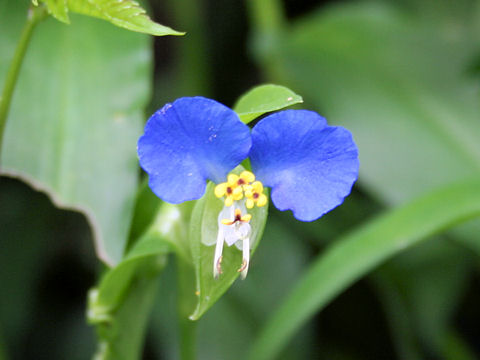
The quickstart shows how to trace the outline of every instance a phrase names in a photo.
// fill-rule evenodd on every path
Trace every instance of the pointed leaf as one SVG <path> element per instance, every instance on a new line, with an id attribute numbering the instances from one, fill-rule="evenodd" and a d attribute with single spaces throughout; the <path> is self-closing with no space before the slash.
<path id="1" fill-rule="evenodd" d="M 106 20 L 117 26 L 130 30 L 149 34 L 157 36 L 172 35 L 182 35 L 185 33 L 176 31 L 166 26 L 161 25 L 152 21 L 143 8 L 135 0 L 68 0 L 68 6 L 70 11 Z"/>
<path id="2" fill-rule="evenodd" d="M 235 245 L 229 246 L 224 243 L 222 267 L 223 272 L 218 279 L 214 279 L 213 274 L 213 266 L 215 246 L 206 246 L 205 243 L 211 243 L 217 239 L 218 227 L 218 216 L 224 205 L 223 201 L 215 197 L 214 192 L 214 184 L 210 183 L 207 187 L 206 193 L 202 199 L 198 200 L 193 211 L 190 227 L 190 236 L 192 256 L 195 269 L 196 279 L 196 291 L 198 299 L 196 308 L 190 317 L 191 320 L 198 320 L 223 294 L 232 284 L 239 275 L 238 270 L 242 263 L 242 253 Z M 251 208 L 248 212 L 253 216 L 250 222 L 251 228 L 251 254 L 253 254 L 261 239 L 267 218 L 268 210 L 268 206 Z"/>
<path id="3" fill-rule="evenodd" d="M 65 23 L 69 23 L 70 21 L 68 15 L 67 0 L 39 0 L 45 4 L 49 13 L 60 21 Z M 34 2 L 35 5 L 39 5 L 38 4 Z"/>
<path id="4" fill-rule="evenodd" d="M 255 87 L 239 98 L 233 109 L 239 116 L 242 121 L 247 124 L 251 121 L 265 113 L 282 109 L 295 104 L 303 102 L 303 98 L 284 86 L 268 84 Z"/>

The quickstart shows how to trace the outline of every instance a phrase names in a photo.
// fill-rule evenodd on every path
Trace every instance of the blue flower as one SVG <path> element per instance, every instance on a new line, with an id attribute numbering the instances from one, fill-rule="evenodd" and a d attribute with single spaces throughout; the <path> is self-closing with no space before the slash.
<path id="1" fill-rule="evenodd" d="M 163 200 L 170 203 L 177 204 L 187 201 L 201 198 L 205 191 L 207 179 L 217 183 L 222 181 L 233 168 L 246 158 L 251 147 L 251 137 L 249 128 L 239 120 L 238 116 L 229 108 L 213 100 L 200 97 L 185 98 L 177 100 L 171 104 L 167 104 L 150 117 L 146 125 L 144 135 L 140 137 L 137 149 L 141 167 L 149 174 L 149 185 L 154 193 Z"/>
<path id="2" fill-rule="evenodd" d="M 213 266 L 215 278 L 221 273 L 223 243 L 235 244 L 243 250 L 243 263 L 239 270 L 244 278 L 248 270 L 250 246 L 250 215 L 247 210 L 255 206 L 264 206 L 269 201 L 263 191 L 264 186 L 271 187 L 272 202 L 280 210 L 292 210 L 295 217 L 303 222 L 317 219 L 343 202 L 357 178 L 359 165 L 357 148 L 349 131 L 341 127 L 328 126 L 326 120 L 315 112 L 303 110 L 287 110 L 270 115 L 258 122 L 251 132 L 240 120 L 234 111 L 215 101 L 199 97 L 181 98 L 157 111 L 147 122 L 144 135 L 138 141 L 138 153 L 141 167 L 150 175 L 149 184 L 155 194 L 165 201 L 176 204 L 201 198 L 205 191 L 207 179 L 216 182 L 215 195 L 224 199 L 225 206 L 218 216 L 218 234 Z M 249 155 L 253 172 L 245 171 L 238 174 L 230 172 Z"/>
<path id="3" fill-rule="evenodd" d="M 292 210 L 294 215 L 298 220 L 309 221 L 315 220 L 342 203 L 344 198 L 350 193 L 353 184 L 357 178 L 359 165 L 357 148 L 349 131 L 341 127 L 332 127 L 327 125 L 326 119 L 311 111 L 301 110 L 288 110 L 273 114 L 263 119 L 253 128 L 252 135 L 253 145 L 249 155 L 253 171 L 261 182 L 272 189 L 271 197 L 274 204 L 279 210 Z"/>

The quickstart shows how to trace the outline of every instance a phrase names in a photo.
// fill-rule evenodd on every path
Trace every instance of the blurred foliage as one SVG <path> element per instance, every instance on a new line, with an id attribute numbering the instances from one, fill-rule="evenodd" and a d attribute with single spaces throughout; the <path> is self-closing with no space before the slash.
<path id="1" fill-rule="evenodd" d="M 187 356 L 178 347 L 186 349 L 185 334 L 197 347 L 197 359 L 267 358 L 286 359 L 480 359 L 479 265 L 480 225 L 478 219 L 444 232 L 458 222 L 478 214 L 480 159 L 480 1 L 277 1 L 177 1 L 150 1 L 152 19 L 187 32 L 184 37 L 154 39 L 153 62 L 148 39 L 96 19 L 72 15 L 71 26 L 49 19 L 37 26 L 14 95 L 1 161 L 2 171 L 26 179 L 29 185 L 5 176 L 0 181 L 0 359 L 86 359 L 96 353 L 102 359 L 136 359 L 143 350 L 143 359 L 173 359 Z M 279 83 L 303 97 L 305 108 L 316 109 L 331 122 L 351 129 L 360 150 L 361 172 L 359 182 L 344 204 L 314 223 L 301 223 L 272 208 L 261 243 L 253 256 L 247 281 L 238 281 L 222 296 L 235 277 L 216 296 L 218 300 L 195 325 L 177 320 L 190 314 L 196 300 L 187 224 L 193 207 L 187 204 L 178 211 L 159 202 L 139 179 L 134 149 L 144 115 L 179 96 L 205 95 L 232 106 L 244 91 L 264 82 Z M 29 2 L 2 0 L 0 4 L 0 84 L 4 81 Z M 258 109 L 255 96 L 237 103 L 238 112 L 258 115 L 284 106 L 275 104 Z M 93 242 L 105 248 L 116 268 L 106 271 L 95 259 Z M 87 292 L 91 288 L 88 319 L 95 324 L 101 346 L 97 348 L 93 329 L 86 326 Z M 56 208 L 51 202 L 82 210 L 84 214 Z M 49 191 L 50 198 L 29 186 Z M 96 231 L 89 229 L 94 220 Z"/>

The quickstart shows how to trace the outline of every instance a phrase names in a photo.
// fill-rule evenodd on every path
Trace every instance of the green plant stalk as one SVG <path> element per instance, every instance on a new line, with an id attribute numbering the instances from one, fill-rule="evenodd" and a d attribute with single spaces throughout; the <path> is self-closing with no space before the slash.
<path id="1" fill-rule="evenodd" d="M 188 263 L 180 257 L 177 257 L 178 281 L 178 298 L 177 302 L 178 306 L 178 323 L 180 339 L 179 343 L 180 349 L 180 360 L 194 360 L 196 357 L 196 322 L 189 319 L 189 316 L 193 310 L 196 302 L 195 293 L 195 283 L 194 270 L 191 264 Z"/>
<path id="2" fill-rule="evenodd" d="M 0 156 L 2 149 L 4 132 L 7 118 L 13 94 L 24 57 L 34 29 L 39 22 L 46 17 L 47 14 L 44 6 L 32 6 L 29 8 L 26 22 L 23 29 L 7 74 L 1 98 L 0 99 Z"/>
<path id="3" fill-rule="evenodd" d="M 176 26 L 187 31 L 187 36 L 178 43 L 177 68 L 178 76 L 176 80 L 179 93 L 183 96 L 186 94 L 195 94 L 207 96 L 211 93 L 211 89 L 209 79 L 211 79 L 211 72 L 208 63 L 206 26 L 205 22 L 204 9 L 200 2 L 193 0 L 176 0 L 171 3 L 173 14 L 176 19 Z"/>
<path id="4" fill-rule="evenodd" d="M 275 79 L 275 82 L 282 83 L 286 81 L 282 59 L 276 53 L 279 46 L 282 42 L 284 38 L 284 34 L 288 33 L 288 27 L 281 1 L 277 0 L 247 0 L 248 16 L 252 33 L 250 37 L 250 45 L 258 63 L 262 65 L 267 79 Z"/>
<path id="5" fill-rule="evenodd" d="M 179 317 L 180 342 L 180 360 L 194 360 L 196 357 L 196 327 L 197 323 L 187 318 Z"/>

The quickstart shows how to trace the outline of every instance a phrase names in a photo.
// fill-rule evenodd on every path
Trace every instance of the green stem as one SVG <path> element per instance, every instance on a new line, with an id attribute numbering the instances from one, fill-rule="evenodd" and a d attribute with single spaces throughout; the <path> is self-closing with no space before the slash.
<path id="1" fill-rule="evenodd" d="M 250 24 L 252 31 L 251 39 L 252 49 L 257 61 L 261 64 L 266 73 L 266 78 L 285 81 L 283 67 L 280 57 L 276 53 L 280 44 L 282 43 L 285 33 L 288 32 L 288 24 L 284 14 L 284 10 L 279 0 L 248 0 L 247 5 Z"/>
<path id="2" fill-rule="evenodd" d="M 197 323 L 189 319 L 188 317 L 193 311 L 196 299 L 194 294 L 195 286 L 194 269 L 191 265 L 179 257 L 177 257 L 178 281 L 178 320 L 180 340 L 180 360 L 194 360 L 196 357 L 196 327 Z"/>
<path id="3" fill-rule="evenodd" d="M 211 93 L 209 78 L 211 80 L 211 72 L 208 64 L 207 41 L 206 37 L 205 10 L 204 6 L 198 0 L 177 0 L 171 2 L 173 13 L 176 19 L 176 25 L 188 32 L 184 38 L 177 43 L 179 52 L 177 58 L 178 79 L 176 80 L 179 92 L 183 96 L 191 94 L 207 96 Z"/>
<path id="4" fill-rule="evenodd" d="M 251 0 L 247 1 L 251 26 L 256 32 L 265 33 L 279 33 L 285 26 L 286 21 L 282 6 L 279 0 Z"/>
<path id="5" fill-rule="evenodd" d="M 196 327 L 197 323 L 186 318 L 179 318 L 180 336 L 180 360 L 194 360 L 196 357 Z"/>
<path id="6" fill-rule="evenodd" d="M 46 11 L 44 6 L 31 6 L 28 11 L 27 19 L 25 24 L 7 74 L 1 98 L 0 99 L 0 156 L 3 142 L 3 136 L 13 93 L 16 85 L 20 69 L 34 28 L 46 15 Z"/>

